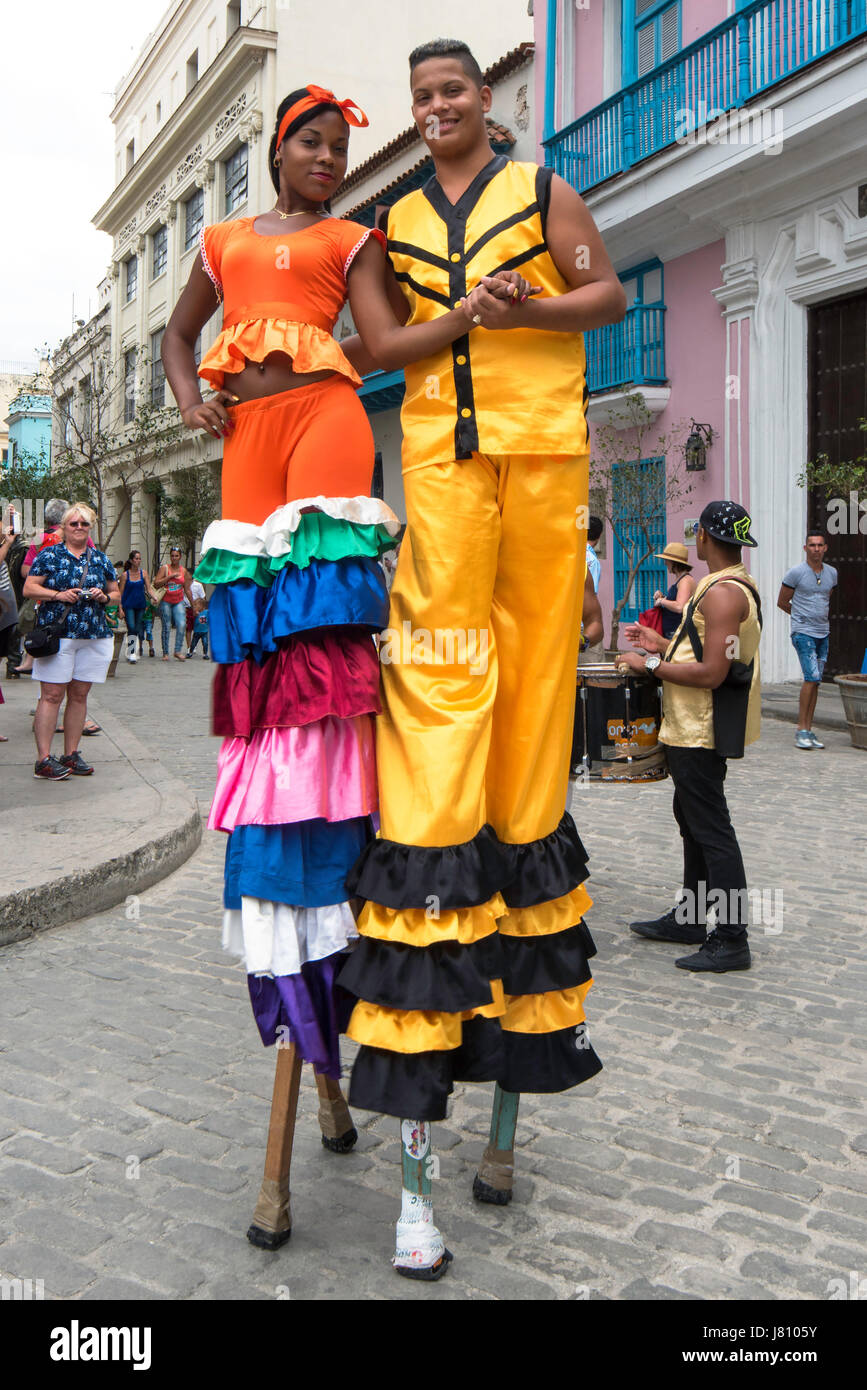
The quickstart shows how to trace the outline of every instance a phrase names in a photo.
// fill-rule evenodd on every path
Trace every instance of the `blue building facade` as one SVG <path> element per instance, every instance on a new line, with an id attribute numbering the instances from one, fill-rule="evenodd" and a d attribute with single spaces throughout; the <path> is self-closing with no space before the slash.
<path id="1" fill-rule="evenodd" d="M 9 436 L 7 466 L 26 460 L 32 464 L 42 463 L 46 472 L 50 469 L 52 405 L 51 395 L 28 392 L 20 392 L 11 402 L 6 420 Z"/>

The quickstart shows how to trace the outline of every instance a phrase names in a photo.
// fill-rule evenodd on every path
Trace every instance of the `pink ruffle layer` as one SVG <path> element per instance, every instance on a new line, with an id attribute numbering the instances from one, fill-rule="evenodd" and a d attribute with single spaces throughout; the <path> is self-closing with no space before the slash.
<path id="1" fill-rule="evenodd" d="M 219 754 L 216 790 L 208 822 L 209 828 L 231 832 L 238 825 L 252 824 L 267 825 L 287 824 L 313 819 L 340 821 L 376 812 L 377 807 L 373 717 L 364 715 L 349 719 L 330 716 L 299 728 L 271 728 L 254 731 L 249 741 L 239 737 L 225 739 Z"/>

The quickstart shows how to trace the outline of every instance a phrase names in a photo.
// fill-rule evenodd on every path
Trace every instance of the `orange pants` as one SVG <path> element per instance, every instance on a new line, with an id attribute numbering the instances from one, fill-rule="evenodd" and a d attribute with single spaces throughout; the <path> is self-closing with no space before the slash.
<path id="1" fill-rule="evenodd" d="M 238 404 L 228 409 L 234 428 L 224 442 L 222 477 L 222 517 L 258 525 L 285 502 L 313 496 L 369 496 L 374 462 L 374 442 L 368 418 L 353 386 L 345 377 L 337 374 L 321 382 Z"/>

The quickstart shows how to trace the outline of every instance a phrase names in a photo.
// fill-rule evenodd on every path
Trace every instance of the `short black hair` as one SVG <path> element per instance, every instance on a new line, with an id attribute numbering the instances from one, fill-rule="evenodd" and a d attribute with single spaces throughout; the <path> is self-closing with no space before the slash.
<path id="1" fill-rule="evenodd" d="M 283 116 L 296 102 L 309 95 L 308 88 L 304 87 L 288 94 L 278 106 L 268 152 L 268 167 L 272 183 L 278 195 L 280 190 L 279 175 L 274 163 L 277 147 L 277 136 Z M 322 102 L 302 112 L 287 128 L 282 138 L 286 139 L 325 111 L 335 111 L 345 119 L 339 107 L 335 103 Z"/>
<path id="2" fill-rule="evenodd" d="M 603 520 L 597 516 L 591 515 L 589 518 L 587 535 L 588 541 L 593 542 L 599 539 L 603 532 L 604 528 Z"/>
<path id="3" fill-rule="evenodd" d="M 460 40 L 439 38 L 430 41 L 415 48 L 409 56 L 410 74 L 421 63 L 433 58 L 441 57 L 458 59 L 466 75 L 480 88 L 485 85 L 484 75 L 477 61 L 466 43 Z"/>
<path id="4" fill-rule="evenodd" d="M 821 539 L 823 543 L 827 544 L 827 538 L 824 532 L 818 528 L 809 528 L 806 534 L 805 543 L 808 542 L 811 537 L 817 537 Z"/>

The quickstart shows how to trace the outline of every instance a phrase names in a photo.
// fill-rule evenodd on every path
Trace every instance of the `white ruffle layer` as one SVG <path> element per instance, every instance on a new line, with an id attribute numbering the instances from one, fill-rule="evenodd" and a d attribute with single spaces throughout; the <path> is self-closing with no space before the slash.
<path id="1" fill-rule="evenodd" d="M 242 897 L 242 909 L 224 911 L 222 942 L 223 948 L 243 961 L 247 974 L 280 976 L 298 974 L 303 963 L 323 959 L 345 948 L 359 937 L 353 914 L 347 902 L 317 908 L 295 907 L 250 897 Z"/>
<path id="2" fill-rule="evenodd" d="M 303 512 L 313 509 L 335 518 L 365 525 L 381 524 L 395 537 L 402 526 L 394 512 L 380 499 L 364 496 L 345 498 L 317 496 L 291 502 L 277 509 L 259 526 L 233 520 L 217 520 L 207 527 L 202 544 L 202 555 L 214 548 L 245 556 L 278 557 L 292 553 L 292 534 L 299 528 Z"/>

